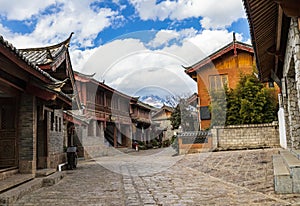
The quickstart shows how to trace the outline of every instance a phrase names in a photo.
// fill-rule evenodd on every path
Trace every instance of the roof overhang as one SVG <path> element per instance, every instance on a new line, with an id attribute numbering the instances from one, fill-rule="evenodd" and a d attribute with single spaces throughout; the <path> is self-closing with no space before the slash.
<path id="1" fill-rule="evenodd" d="M 185 69 L 185 73 L 187 74 L 196 81 L 197 81 L 197 77 L 196 79 L 197 74 L 201 69 L 210 65 L 213 65 L 215 61 L 216 61 L 221 57 L 226 54 L 230 52 L 233 52 L 232 55 L 236 55 L 238 50 L 241 51 L 245 51 L 251 53 L 253 53 L 254 52 L 252 46 L 241 42 L 238 42 L 234 40 L 234 41 L 228 44 L 215 52 L 207 57 L 198 62 L 191 66 L 185 67 L 184 65 L 183 68 Z"/>
<path id="2" fill-rule="evenodd" d="M 251 37 L 256 59 L 256 63 L 259 71 L 259 77 L 262 82 L 267 82 L 273 79 L 280 87 L 280 80 L 282 77 L 283 68 L 283 64 L 285 53 L 288 31 L 290 23 L 290 18 L 285 14 L 285 10 L 290 8 L 291 4 L 295 4 L 294 7 L 299 7 L 299 4 L 297 0 L 277 0 L 278 4 L 273 0 L 267 0 L 263 1 L 259 0 L 243 0 L 248 19 L 249 24 L 250 28 Z"/>
<path id="3" fill-rule="evenodd" d="M 290 17 L 299 17 L 300 15 L 300 4 L 299 0 L 273 0 L 277 3 L 278 3 L 283 10 L 286 15 Z"/>

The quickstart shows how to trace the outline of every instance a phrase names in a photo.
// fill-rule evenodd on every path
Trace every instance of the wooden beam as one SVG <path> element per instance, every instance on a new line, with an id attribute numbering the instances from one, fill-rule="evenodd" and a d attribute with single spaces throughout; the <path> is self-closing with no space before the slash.
<path id="1" fill-rule="evenodd" d="M 4 82 L 2 83 L 9 85 L 11 87 L 16 89 L 20 91 L 24 91 L 24 89 L 10 82 L 5 79 L 4 80 L 1 76 L 0 78 L 0 82 Z"/>
<path id="2" fill-rule="evenodd" d="M 31 74 L 37 78 L 38 78 L 45 82 L 50 82 L 52 81 L 40 72 L 33 68 L 32 66 L 28 65 L 29 64 L 20 58 L 22 57 L 16 56 L 18 55 L 3 45 L 0 44 L 0 53 L 1 53 L 13 62 L 14 62 L 14 64 L 21 68 L 23 70 Z"/>
<path id="3" fill-rule="evenodd" d="M 276 44 L 276 53 L 279 53 L 281 45 L 280 46 L 281 39 L 282 23 L 283 15 L 283 11 L 281 7 L 279 5 L 278 7 L 278 14 L 277 27 Z M 275 74 L 277 74 L 278 68 L 278 64 L 279 58 L 277 54 L 275 57 L 275 66 L 274 71 L 275 69 Z"/>
<path id="4" fill-rule="evenodd" d="M 38 97 L 47 101 L 51 100 L 55 100 L 57 96 L 56 94 L 48 91 L 44 89 L 42 89 L 36 86 L 29 84 L 28 84 L 26 89 L 28 93 L 32 94 L 33 95 Z"/>
<path id="5" fill-rule="evenodd" d="M 299 17 L 300 15 L 300 5 L 298 0 L 273 0 L 280 5 L 284 12 L 288 17 Z"/>

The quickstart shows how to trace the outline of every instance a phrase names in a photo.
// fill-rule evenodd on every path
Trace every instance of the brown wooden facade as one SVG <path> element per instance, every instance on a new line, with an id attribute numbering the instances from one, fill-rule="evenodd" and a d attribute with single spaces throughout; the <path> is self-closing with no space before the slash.
<path id="1" fill-rule="evenodd" d="M 72 34 L 69 38 L 58 44 L 44 47 L 24 49 L 17 49 L 0 37 L 0 157 L 0 174 L 2 169 L 6 170 L 10 168 L 18 169 L 20 173 L 31 173 L 35 174 L 38 169 L 55 168 L 60 164 L 66 162 L 65 147 L 75 145 L 79 146 L 79 156 L 88 157 L 107 155 L 107 147 L 131 147 L 133 138 L 140 136 L 138 132 L 149 128 L 151 124 L 149 107 L 140 102 L 135 98 L 126 95 L 102 83 L 95 80 L 91 76 L 78 73 L 73 71 L 68 49 Z M 150 133 L 146 133 L 144 137 L 139 139 L 148 142 Z"/>
<path id="2" fill-rule="evenodd" d="M 86 153 L 87 153 L 86 157 L 91 156 L 97 156 L 103 154 L 102 150 L 107 150 L 107 147 L 112 146 L 116 148 L 121 147 L 131 147 L 133 140 L 146 141 L 144 142 L 150 141 L 150 133 L 148 129 L 151 124 L 151 119 L 150 115 L 151 109 L 150 107 L 138 101 L 138 99 L 124 94 L 110 87 L 105 84 L 94 79 L 92 75 L 87 75 L 77 72 L 75 72 L 75 78 L 81 102 L 84 108 L 84 116 L 89 119 L 89 124 L 87 130 L 87 137 L 83 141 Z"/>
<path id="3" fill-rule="evenodd" d="M 187 70 L 184 71 L 193 79 L 197 82 L 198 92 L 198 98 L 200 122 L 200 129 L 206 129 L 210 127 L 211 117 L 208 106 L 209 106 L 211 100 L 210 96 L 210 92 L 216 90 L 220 90 L 224 89 L 224 85 L 226 84 L 228 88 L 235 88 L 240 78 L 240 74 L 248 74 L 252 72 L 255 64 L 255 61 L 253 49 L 251 46 L 244 43 L 238 42 L 234 38 L 233 42 L 232 42 L 210 55 L 199 62 L 193 65 L 188 67 L 183 67 Z"/>
<path id="4" fill-rule="evenodd" d="M 153 122 L 158 124 L 158 128 L 155 130 L 159 131 L 159 140 L 162 141 L 169 139 L 171 139 L 174 134 L 170 119 L 171 115 L 174 110 L 173 108 L 166 105 L 163 105 L 160 109 L 153 114 L 152 117 L 151 116 Z"/>
<path id="5" fill-rule="evenodd" d="M 37 169 L 44 168 L 56 168 L 58 164 L 65 161 L 65 156 L 63 150 L 63 133 L 64 129 L 63 122 L 63 109 L 72 109 L 72 98 L 62 89 L 66 83 L 42 70 L 36 62 L 31 60 L 23 51 L 17 49 L 0 37 L 0 77 L 0 126 L 0 169 L 17 168 L 20 173 L 30 173 L 35 174 Z M 52 62 L 57 62 L 55 58 Z"/>
<path id="6" fill-rule="evenodd" d="M 92 75 L 87 75 L 76 72 L 75 74 L 76 84 L 78 89 L 81 102 L 84 109 L 83 115 L 90 120 L 87 129 L 85 139 L 82 140 L 84 147 L 86 157 L 99 156 L 106 147 L 104 146 L 123 147 L 127 147 L 131 146 L 131 120 L 129 110 L 131 97 L 124 94 L 94 79 Z"/>
<path id="7" fill-rule="evenodd" d="M 151 113 L 153 109 L 152 107 L 139 101 L 138 102 L 138 98 L 132 98 L 130 104 L 130 115 L 132 120 L 133 136 L 133 140 L 141 141 L 147 143 L 149 143 L 152 138 L 153 140 L 155 132 L 152 123 L 151 117 Z"/>
<path id="8" fill-rule="evenodd" d="M 37 133 L 37 169 L 52 168 L 56 168 L 58 164 L 65 163 L 65 158 L 64 147 L 71 146 L 73 140 L 69 139 L 73 136 L 69 131 L 74 124 L 72 121 L 68 121 L 66 113 L 63 111 L 72 110 L 79 110 L 80 106 L 77 90 L 76 88 L 74 74 L 72 67 L 68 49 L 72 35 L 72 34 L 64 41 L 54 45 L 36 48 L 20 49 L 19 52 L 31 62 L 35 64 L 39 68 L 47 75 L 56 80 L 61 85 L 52 84 L 47 87 L 60 92 L 66 99 L 67 97 L 66 103 L 62 103 L 55 101 L 49 101 L 48 99 L 38 102 L 38 106 L 44 108 L 39 115 L 41 118 L 37 119 L 38 128 Z M 35 88 L 31 88 L 32 92 L 36 94 Z"/>

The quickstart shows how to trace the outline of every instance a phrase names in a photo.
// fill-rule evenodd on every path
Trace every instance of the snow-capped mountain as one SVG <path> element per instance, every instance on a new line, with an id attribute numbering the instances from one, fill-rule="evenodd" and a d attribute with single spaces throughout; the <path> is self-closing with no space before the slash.
<path id="1" fill-rule="evenodd" d="M 150 105 L 157 108 L 161 108 L 163 105 L 172 106 L 173 102 L 170 102 L 167 97 L 160 97 L 156 95 L 149 95 L 145 96 L 141 96 L 139 99 L 140 101 Z"/>

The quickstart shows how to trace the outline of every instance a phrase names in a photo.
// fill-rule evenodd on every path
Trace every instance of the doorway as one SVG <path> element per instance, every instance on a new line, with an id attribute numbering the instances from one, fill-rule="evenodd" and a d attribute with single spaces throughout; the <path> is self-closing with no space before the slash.
<path id="1" fill-rule="evenodd" d="M 16 103 L 16 99 L 12 97 L 0 97 L 0 169 L 8 168 L 17 166 L 18 162 L 18 158 L 17 137 L 17 131 L 16 110 L 17 112 Z"/>
<path id="2" fill-rule="evenodd" d="M 49 115 L 47 111 L 41 111 L 39 108 L 38 110 L 39 112 L 43 112 L 45 114 L 38 114 L 37 137 L 37 169 L 44 169 L 48 167 L 47 165 L 48 161 L 48 121 Z"/>

